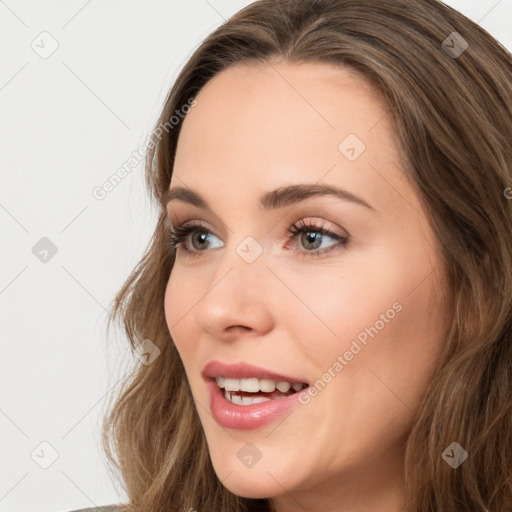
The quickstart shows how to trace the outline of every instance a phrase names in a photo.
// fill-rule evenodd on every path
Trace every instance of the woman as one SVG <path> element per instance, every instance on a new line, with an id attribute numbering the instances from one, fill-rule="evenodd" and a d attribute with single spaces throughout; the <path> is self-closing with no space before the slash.
<path id="1" fill-rule="evenodd" d="M 510 235 L 512 170 L 512 57 L 482 28 L 436 0 L 310 0 L 260 0 L 243 9 L 211 34 L 188 61 L 169 94 L 151 140 L 147 160 L 147 184 L 162 210 L 150 247 L 117 296 L 113 307 L 141 361 L 114 404 L 104 426 L 104 446 L 112 464 L 120 470 L 130 502 L 118 508 L 127 511 L 317 511 L 503 511 L 512 509 L 512 239 Z"/>

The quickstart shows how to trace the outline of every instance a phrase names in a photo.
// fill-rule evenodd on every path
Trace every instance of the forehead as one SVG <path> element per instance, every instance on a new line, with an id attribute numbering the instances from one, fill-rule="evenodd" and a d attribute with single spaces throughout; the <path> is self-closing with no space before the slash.
<path id="1" fill-rule="evenodd" d="M 201 124 L 201 132 L 221 135 L 234 134 L 240 125 L 251 125 L 255 134 L 262 135 L 261 129 L 275 127 L 286 129 L 279 141 L 285 138 L 286 133 L 297 134 L 307 128 L 317 131 L 340 132 L 347 128 L 360 128 L 361 136 L 374 125 L 366 126 L 365 120 L 369 122 L 380 119 L 386 111 L 387 107 L 378 91 L 361 76 L 350 68 L 316 63 L 280 63 L 239 64 L 221 72 L 206 83 L 197 96 L 198 106 L 187 115 L 184 125 Z"/>
<path id="2" fill-rule="evenodd" d="M 377 209 L 379 203 L 391 204 L 392 186 L 383 187 L 383 179 L 393 182 L 401 179 L 394 136 L 387 114 L 389 110 L 377 90 L 352 69 L 314 63 L 274 63 L 268 64 L 238 65 L 221 72 L 206 84 L 196 97 L 197 106 L 188 113 L 182 124 L 175 161 L 173 181 L 180 185 L 186 185 L 205 193 L 230 189 L 241 194 L 259 193 L 268 189 L 298 182 L 325 182 L 335 184 L 372 198 Z M 355 147 L 357 159 L 347 159 L 347 144 Z"/>

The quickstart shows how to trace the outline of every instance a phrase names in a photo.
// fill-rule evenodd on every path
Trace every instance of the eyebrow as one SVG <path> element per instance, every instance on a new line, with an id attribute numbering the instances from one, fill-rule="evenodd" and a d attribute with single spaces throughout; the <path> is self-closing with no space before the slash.
<path id="1" fill-rule="evenodd" d="M 358 204 L 374 211 L 376 210 L 363 199 L 350 192 L 331 185 L 309 184 L 297 184 L 295 185 L 281 187 L 275 190 L 267 192 L 260 197 L 258 205 L 260 209 L 268 210 L 281 208 L 290 205 L 298 203 L 312 197 L 324 196 L 329 195 Z M 192 190 L 181 186 L 177 186 L 169 189 L 164 193 L 161 200 L 163 205 L 167 206 L 169 202 L 176 200 L 188 203 L 213 213 L 211 208 L 204 198 Z"/>

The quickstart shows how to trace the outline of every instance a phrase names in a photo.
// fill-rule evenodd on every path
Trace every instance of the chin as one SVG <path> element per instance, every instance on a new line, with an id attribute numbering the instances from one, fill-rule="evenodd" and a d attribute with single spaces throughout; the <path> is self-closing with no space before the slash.
<path id="1" fill-rule="evenodd" d="M 283 488 L 289 490 L 295 488 L 297 483 L 290 480 L 290 472 L 282 467 L 276 468 L 275 461 L 270 459 L 265 460 L 261 459 L 251 467 L 246 467 L 237 457 L 238 450 L 231 451 L 223 449 L 220 454 L 210 454 L 212 461 L 213 467 L 217 476 L 221 482 L 229 491 L 238 496 L 246 498 L 261 499 L 274 497 L 283 493 Z M 279 462 L 284 463 L 283 458 L 279 456 Z"/>
<path id="2" fill-rule="evenodd" d="M 275 480 L 266 472 L 253 473 L 251 469 L 238 469 L 233 471 L 226 477 L 222 475 L 228 474 L 223 472 L 220 474 L 216 471 L 218 477 L 226 488 L 235 495 L 246 498 L 259 499 L 263 499 L 273 497 L 283 492 L 283 487 L 278 484 L 276 480 L 280 481 L 280 479 Z M 286 488 L 286 481 L 284 485 Z"/>

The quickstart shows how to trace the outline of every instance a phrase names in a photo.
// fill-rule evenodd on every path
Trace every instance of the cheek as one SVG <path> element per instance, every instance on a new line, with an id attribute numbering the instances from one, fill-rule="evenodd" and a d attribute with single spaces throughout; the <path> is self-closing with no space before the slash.
<path id="1" fill-rule="evenodd" d="M 300 351 L 306 356 L 309 373 L 321 380 L 333 400 L 350 408 L 357 402 L 362 415 L 365 410 L 381 410 L 383 417 L 388 412 L 409 414 L 417 405 L 425 392 L 443 345 L 443 337 L 446 324 L 444 298 L 440 297 L 438 301 L 431 301 L 430 293 L 442 280 L 438 274 L 440 269 L 432 266 L 427 258 L 390 250 L 388 255 L 380 254 L 367 259 L 362 258 L 352 264 L 346 260 L 343 268 L 330 268 L 315 273 L 315 279 L 303 279 L 297 282 L 293 292 L 303 300 L 289 301 L 283 311 L 289 311 L 288 325 L 293 327 L 292 339 L 300 344 Z"/>
<path id="2" fill-rule="evenodd" d="M 330 464 L 340 467 L 348 461 L 379 456 L 387 457 L 386 451 L 391 446 L 400 446 L 411 425 L 416 410 L 432 377 L 436 358 L 442 346 L 442 305 L 432 307 L 429 302 L 430 288 L 435 285 L 433 274 L 411 293 L 417 281 L 426 277 L 412 268 L 409 274 L 398 280 L 394 272 L 353 277 L 349 273 L 335 283 L 325 284 L 314 291 L 297 290 L 315 313 L 307 312 L 297 316 L 293 337 L 301 346 L 302 359 L 316 379 L 313 383 L 318 392 L 306 406 L 305 429 L 317 432 L 319 438 L 327 439 L 332 448 Z"/>
<path id="3" fill-rule="evenodd" d="M 380 339 L 390 332 L 390 324 L 400 322 L 401 308 L 400 302 L 405 301 L 404 286 L 391 272 L 382 272 L 380 266 L 369 258 L 352 265 L 345 260 L 342 265 L 315 268 L 310 278 L 305 272 L 286 275 L 282 274 L 284 282 L 293 286 L 293 294 L 284 289 L 274 291 L 280 296 L 279 321 L 294 331 L 290 337 L 300 346 L 300 351 L 304 353 L 317 373 L 321 368 L 325 372 L 337 359 L 338 355 L 342 355 L 351 348 L 353 341 L 357 339 L 361 347 L 369 346 L 376 322 Z M 362 349 L 357 357 L 361 364 L 365 359 Z M 297 275 L 304 276 L 297 280 Z M 365 272 L 361 272 L 361 268 L 365 268 Z"/>

